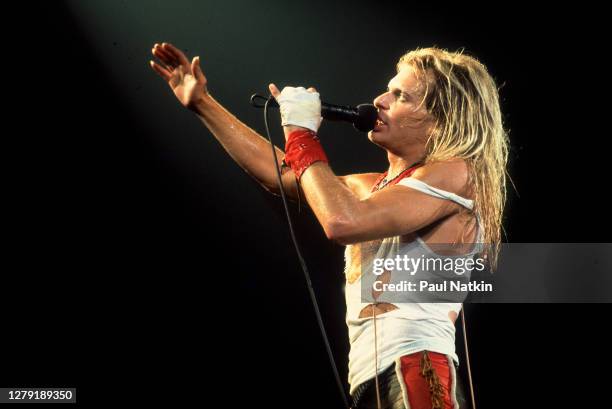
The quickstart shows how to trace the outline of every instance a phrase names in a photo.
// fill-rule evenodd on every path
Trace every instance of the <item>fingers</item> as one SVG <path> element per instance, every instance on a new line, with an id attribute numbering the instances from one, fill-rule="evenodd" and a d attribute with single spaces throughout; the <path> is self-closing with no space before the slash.
<path id="1" fill-rule="evenodd" d="M 206 82 L 206 79 L 201 69 L 200 64 L 200 58 L 201 57 L 197 56 L 193 58 L 191 65 L 191 70 L 195 77 L 197 82 L 202 83 Z"/>
<path id="2" fill-rule="evenodd" d="M 280 94 L 281 93 L 279 89 L 277 88 L 275 84 L 271 83 L 270 85 L 269 83 L 269 88 L 270 92 L 274 98 L 277 98 Z"/>
<path id="3" fill-rule="evenodd" d="M 275 84 L 271 83 L 270 85 L 269 83 L 269 89 L 273 97 L 274 96 L 276 98 L 280 95 L 281 91 L 277 88 Z M 311 87 L 307 89 L 307 91 L 312 92 L 317 92 L 317 90 L 313 87 Z"/>
<path id="4" fill-rule="evenodd" d="M 190 63 L 184 53 L 170 43 L 162 43 L 162 50 L 166 52 L 172 56 L 182 65 L 190 66 Z"/>
<path id="5" fill-rule="evenodd" d="M 160 45 L 156 43 L 152 50 L 152 54 L 156 57 L 163 63 L 165 64 L 167 69 L 171 70 L 175 68 L 180 63 L 175 57 L 171 55 L 167 52 L 162 49 Z"/>
<path id="6" fill-rule="evenodd" d="M 157 43 L 155 43 L 152 49 L 152 50 L 155 55 L 159 55 L 165 59 L 169 61 L 175 61 L 175 56 L 171 55 L 166 51 L 162 48 L 161 44 Z"/>
<path id="7" fill-rule="evenodd" d="M 157 63 L 153 61 L 150 61 L 150 65 L 152 69 L 160 75 L 163 79 L 167 81 L 171 78 L 172 74 L 168 70 Z"/>

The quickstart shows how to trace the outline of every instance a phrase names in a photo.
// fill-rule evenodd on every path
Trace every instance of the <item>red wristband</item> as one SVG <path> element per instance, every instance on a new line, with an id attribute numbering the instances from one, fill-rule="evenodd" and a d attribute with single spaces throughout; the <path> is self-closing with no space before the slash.
<path id="1" fill-rule="evenodd" d="M 316 134 L 310 130 L 295 130 L 290 133 L 286 141 L 285 158 L 285 162 L 293 171 L 299 181 L 305 170 L 314 163 L 320 161 L 328 163 L 328 160 L 319 139 Z"/>

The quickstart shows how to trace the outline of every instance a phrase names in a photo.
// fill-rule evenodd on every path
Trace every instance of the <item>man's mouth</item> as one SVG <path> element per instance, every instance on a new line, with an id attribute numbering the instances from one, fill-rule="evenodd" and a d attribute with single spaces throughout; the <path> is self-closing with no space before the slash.
<path id="1" fill-rule="evenodd" d="M 376 121 L 374 131 L 378 131 L 379 130 L 384 126 L 386 126 L 386 124 L 379 116 Z"/>

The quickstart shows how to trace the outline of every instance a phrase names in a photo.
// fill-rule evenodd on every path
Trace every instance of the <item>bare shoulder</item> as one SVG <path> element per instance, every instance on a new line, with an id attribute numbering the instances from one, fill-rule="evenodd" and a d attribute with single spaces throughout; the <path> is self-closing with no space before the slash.
<path id="1" fill-rule="evenodd" d="M 381 173 L 362 173 L 360 174 L 354 174 L 343 176 L 339 176 L 340 181 L 346 186 L 355 194 L 361 199 L 366 197 L 370 194 L 372 186 L 376 181 L 378 177 L 380 177 Z"/>
<path id="2" fill-rule="evenodd" d="M 412 177 L 420 180 L 434 187 L 451 192 L 465 197 L 469 197 L 469 171 L 467 163 L 462 159 L 449 159 L 451 160 L 432 162 L 427 164 L 417 169 L 412 176 Z"/>

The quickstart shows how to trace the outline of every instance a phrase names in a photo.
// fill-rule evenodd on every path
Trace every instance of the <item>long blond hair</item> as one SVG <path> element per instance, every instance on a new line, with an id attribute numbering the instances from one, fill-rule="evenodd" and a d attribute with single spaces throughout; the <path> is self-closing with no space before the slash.
<path id="1" fill-rule="evenodd" d="M 422 103 L 433 118 L 435 124 L 427 142 L 426 149 L 425 163 L 447 160 L 457 158 L 465 160 L 469 170 L 468 185 L 474 196 L 475 206 L 473 210 L 480 220 L 482 229 L 481 241 L 487 245 L 485 251 L 491 266 L 495 268 L 501 240 L 502 219 L 506 196 L 506 168 L 508 156 L 508 136 L 503 125 L 497 86 L 485 66 L 476 59 L 463 53 L 463 51 L 451 52 L 434 47 L 414 50 L 407 53 L 400 58 L 397 66 L 398 72 L 405 63 L 414 69 L 416 74 L 426 85 Z"/>

